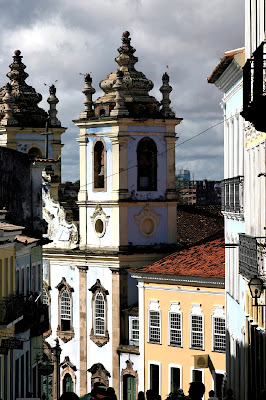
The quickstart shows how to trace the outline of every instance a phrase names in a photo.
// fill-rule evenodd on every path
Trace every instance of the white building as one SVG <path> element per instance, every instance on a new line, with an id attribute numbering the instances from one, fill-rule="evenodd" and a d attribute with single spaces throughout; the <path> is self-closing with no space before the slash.
<path id="1" fill-rule="evenodd" d="M 78 140 L 80 147 L 80 187 L 78 202 L 80 212 L 79 231 L 79 243 L 77 243 L 77 230 L 73 224 L 67 224 L 61 207 L 46 196 L 46 218 L 49 223 L 51 239 L 56 237 L 56 241 L 45 249 L 46 262 L 44 266 L 45 295 L 51 311 L 51 328 L 46 337 L 46 354 L 50 357 L 57 337 L 62 348 L 61 359 L 61 392 L 70 388 L 80 395 L 90 392 L 95 382 L 99 381 L 114 388 L 118 397 L 126 399 L 130 396 L 136 397 L 139 390 L 143 390 L 144 378 L 138 376 L 138 337 L 137 282 L 126 273 L 128 268 L 148 265 L 172 251 L 176 241 L 175 147 L 175 126 L 181 122 L 170 108 L 169 94 L 172 90 L 167 73 L 163 75 L 163 83 L 160 89 L 163 98 L 161 103 L 148 94 L 154 84 L 133 66 L 139 60 L 134 55 L 135 50 L 130 43 L 129 33 L 124 31 L 117 61 L 119 68 L 99 84 L 105 93 L 93 103 L 92 98 L 94 91 L 89 74 L 85 76 L 84 101 L 85 109 L 74 122 L 80 129 Z"/>

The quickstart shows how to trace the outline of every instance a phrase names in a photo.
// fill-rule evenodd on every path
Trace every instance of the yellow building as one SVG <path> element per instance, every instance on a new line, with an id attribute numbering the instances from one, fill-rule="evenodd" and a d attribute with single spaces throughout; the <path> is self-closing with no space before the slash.
<path id="1" fill-rule="evenodd" d="M 225 311 L 224 274 L 224 252 L 223 239 L 217 239 L 173 254 L 149 266 L 134 270 L 131 274 L 138 279 L 139 297 L 140 365 L 144 370 L 139 372 L 141 388 L 143 379 L 143 387 L 145 391 L 151 389 L 165 399 L 170 392 L 174 392 L 181 387 L 186 395 L 188 393 L 189 383 L 196 380 L 202 381 L 205 385 L 206 393 L 213 388 L 219 398 L 222 394 L 222 386 L 225 370 Z"/>

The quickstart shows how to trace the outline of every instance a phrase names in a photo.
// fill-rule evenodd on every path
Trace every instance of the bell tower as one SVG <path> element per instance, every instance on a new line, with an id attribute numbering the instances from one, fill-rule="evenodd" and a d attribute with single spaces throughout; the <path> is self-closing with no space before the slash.
<path id="1" fill-rule="evenodd" d="M 13 57 L 13 61 L 10 65 L 10 72 L 7 73 L 10 82 L 0 89 L 0 146 L 11 148 L 29 154 L 33 157 L 41 159 L 49 164 L 51 176 L 50 187 L 51 196 L 57 201 L 58 195 L 58 187 L 61 181 L 61 135 L 67 129 L 61 127 L 61 123 L 56 116 L 57 113 L 56 106 L 59 101 L 56 95 L 56 89 L 54 85 L 50 86 L 48 99 L 49 109 L 48 113 L 37 105 L 42 99 L 41 94 L 37 93 L 35 89 L 26 83 L 29 74 L 25 71 L 26 67 L 22 60 L 22 56 L 20 50 L 16 50 Z"/>
<path id="2" fill-rule="evenodd" d="M 95 91 L 90 76 L 86 74 L 84 91 L 85 97 L 85 108 L 78 120 L 74 121 L 80 129 L 78 140 L 80 144 L 80 188 L 79 197 L 81 246 L 88 249 L 124 250 L 132 246 L 155 246 L 160 248 L 176 244 L 176 206 L 175 183 L 175 127 L 183 120 L 176 117 L 170 106 L 169 94 L 172 90 L 167 72 L 163 75 L 161 89 L 163 99 L 160 103 L 148 92 L 153 88 L 153 84 L 143 73 L 136 70 L 134 65 L 138 60 L 134 54 L 135 50 L 130 43 L 129 32 L 124 32 L 118 57 L 116 58 L 119 68 L 99 84 L 105 94 L 93 103 L 92 96 Z"/>
<path id="3" fill-rule="evenodd" d="M 123 311 L 137 302 L 137 283 L 127 274 L 127 268 L 148 265 L 171 252 L 176 242 L 175 148 L 176 135 L 175 128 L 183 118 L 176 118 L 170 106 L 169 96 L 171 89 L 168 73 L 163 75 L 161 88 L 162 98 L 161 103 L 149 94 L 154 85 L 144 74 L 134 69 L 138 59 L 132 46 L 129 31 L 122 34 L 122 44 L 118 50 L 119 54 L 115 59 L 118 65 L 117 69 L 100 82 L 100 86 L 104 93 L 95 101 L 91 100 L 95 90 L 92 86 L 92 79 L 88 73 L 85 77 L 85 85 L 82 91 L 85 96 L 84 104 L 85 108 L 74 122 L 80 129 L 78 140 L 80 148 L 80 189 L 78 199 L 80 215 L 80 249 L 86 254 L 87 268 L 86 286 L 90 291 L 97 279 L 108 293 L 103 308 L 109 310 L 106 314 L 104 339 L 95 329 L 94 315 L 98 312 L 94 307 L 93 298 L 88 294 L 79 301 L 87 306 L 87 346 L 80 344 L 81 348 L 86 348 L 89 355 L 82 369 L 92 372 L 96 363 L 109 373 L 109 385 L 114 387 L 118 398 L 120 387 L 120 368 L 127 368 L 120 363 L 119 349 L 120 343 L 126 343 L 127 318 Z M 81 387 L 85 394 L 89 389 L 86 374 L 81 377 Z M 80 313 L 81 320 L 85 317 Z M 137 370 L 137 360 L 134 361 Z"/>

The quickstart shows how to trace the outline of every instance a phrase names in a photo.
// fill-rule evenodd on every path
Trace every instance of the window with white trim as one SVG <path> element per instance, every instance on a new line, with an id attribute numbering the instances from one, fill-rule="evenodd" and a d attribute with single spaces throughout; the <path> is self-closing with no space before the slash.
<path id="1" fill-rule="evenodd" d="M 160 328 L 160 312 L 158 311 L 149 311 L 149 341 L 155 343 L 160 343 L 160 333 L 161 335 Z"/>
<path id="2" fill-rule="evenodd" d="M 70 330 L 71 314 L 71 305 L 70 298 L 69 294 L 67 290 L 65 290 L 62 292 L 61 299 L 61 329 L 62 331 L 66 331 Z"/>
<path id="3" fill-rule="evenodd" d="M 93 342 L 99 347 L 101 347 L 106 344 L 109 340 L 109 335 L 107 327 L 107 296 L 109 293 L 102 285 L 99 279 L 97 279 L 94 285 L 89 289 L 92 293 L 92 325 L 90 337 Z"/>
<path id="4" fill-rule="evenodd" d="M 75 290 L 65 281 L 67 280 L 63 277 L 60 282 L 56 287 L 59 291 L 58 296 L 58 320 L 57 335 L 66 343 L 74 337 L 73 318 L 73 298 L 72 294 Z M 47 292 L 48 287 L 46 287 Z M 49 296 L 48 299 L 49 301 Z"/>
<path id="5" fill-rule="evenodd" d="M 96 295 L 94 304 L 95 308 L 95 313 L 94 311 L 95 319 L 95 334 L 98 335 L 104 335 L 105 333 L 105 304 L 104 300 L 103 295 L 102 293 L 97 293 Z"/>
<path id="6" fill-rule="evenodd" d="M 225 322 L 225 318 L 223 306 L 214 305 L 214 308 L 212 318 L 212 350 L 218 352 L 225 352 L 226 350 L 226 335 Z"/>
<path id="7" fill-rule="evenodd" d="M 197 303 L 193 303 L 192 306 L 190 316 L 190 348 L 198 349 L 203 350 L 204 348 L 204 322 L 202 312 L 201 305 Z"/>
<path id="8" fill-rule="evenodd" d="M 129 332 L 130 344 L 138 345 L 139 339 L 139 318 L 134 316 L 129 316 Z"/>
<path id="9" fill-rule="evenodd" d="M 178 302 L 171 302 L 171 303 L 168 314 L 169 337 L 169 345 L 174 346 L 182 346 L 182 315 L 180 311 L 180 307 Z"/>
<path id="10" fill-rule="evenodd" d="M 161 317 L 159 307 L 159 302 L 156 300 L 150 300 L 150 303 L 148 313 L 148 325 L 149 323 L 148 330 L 149 342 L 159 344 L 161 343 Z"/>

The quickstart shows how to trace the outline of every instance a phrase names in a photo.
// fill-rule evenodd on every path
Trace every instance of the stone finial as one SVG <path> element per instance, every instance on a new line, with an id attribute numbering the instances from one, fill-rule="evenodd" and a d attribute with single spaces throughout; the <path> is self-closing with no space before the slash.
<path id="1" fill-rule="evenodd" d="M 12 88 L 11 84 L 7 83 L 5 89 L 5 94 L 2 99 L 2 100 L 4 107 L 5 114 L 1 122 L 2 125 L 9 126 L 13 126 L 18 124 L 18 121 L 14 118 L 13 113 L 13 106 L 15 101 L 14 97 L 12 93 Z"/>
<path id="2" fill-rule="evenodd" d="M 110 114 L 112 116 L 124 116 L 129 114 L 129 113 L 124 104 L 125 103 L 125 99 L 122 93 L 126 88 L 126 86 L 124 82 L 123 81 L 123 72 L 119 70 L 116 73 L 116 80 L 113 86 L 113 90 L 114 90 L 116 94 L 115 99 L 116 104 Z"/>
<path id="3" fill-rule="evenodd" d="M 48 121 L 51 126 L 61 126 L 61 123 L 56 116 L 57 112 L 56 105 L 59 101 L 56 95 L 56 88 L 54 84 L 52 84 L 49 88 L 49 92 L 50 94 L 47 100 L 47 101 L 50 106 L 50 108 L 48 112 L 49 118 L 48 116 Z"/>
<path id="4" fill-rule="evenodd" d="M 172 90 L 172 88 L 169 84 L 169 75 L 165 72 L 162 77 L 162 85 L 160 88 L 160 90 L 163 96 L 161 103 L 162 107 L 160 111 L 165 117 L 175 117 L 175 114 L 170 107 L 171 99 L 170 101 L 169 96 Z"/>
<path id="5" fill-rule="evenodd" d="M 10 80 L 11 90 L 14 101 L 13 113 L 17 121 L 18 126 L 29 127 L 42 127 L 44 126 L 48 116 L 46 112 L 42 108 L 38 107 L 38 103 L 42 100 L 41 94 L 37 93 L 35 89 L 27 84 L 26 81 L 28 75 L 25 71 L 26 66 L 22 61 L 23 58 L 21 54 L 20 50 L 15 50 L 12 63 L 10 65 L 10 70 L 7 74 L 7 76 Z M 5 112 L 4 101 L 3 99 L 6 94 L 6 87 L 2 87 L 0 90 L 0 113 Z"/>
<path id="6" fill-rule="evenodd" d="M 88 118 L 94 115 L 94 112 L 92 107 L 93 105 L 92 96 L 95 92 L 95 90 L 92 86 L 92 79 L 89 73 L 86 73 L 84 77 L 85 81 L 85 85 L 83 89 L 82 88 L 82 92 L 85 96 L 85 99 L 83 103 L 85 106 L 85 107 L 82 113 L 80 113 L 80 118 Z"/>
<path id="7" fill-rule="evenodd" d="M 121 70 L 123 67 L 130 68 L 134 68 L 135 63 L 138 61 L 138 58 L 134 56 L 136 49 L 131 46 L 130 42 L 131 42 L 130 34 L 128 31 L 124 31 L 122 35 L 122 44 L 123 45 L 118 48 L 119 56 L 115 59 Z"/>

